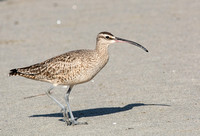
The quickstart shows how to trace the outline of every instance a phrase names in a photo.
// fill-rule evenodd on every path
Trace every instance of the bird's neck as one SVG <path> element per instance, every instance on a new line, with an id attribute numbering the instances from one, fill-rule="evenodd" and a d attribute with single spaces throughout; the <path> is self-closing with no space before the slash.
<path id="1" fill-rule="evenodd" d="M 108 44 L 97 42 L 96 49 L 95 49 L 98 54 L 102 57 L 108 57 L 108 48 L 109 44 Z"/>
<path id="2" fill-rule="evenodd" d="M 103 44 L 97 43 L 95 51 L 97 56 L 96 55 L 98 62 L 99 68 L 102 69 L 107 63 L 109 59 L 108 50 L 108 44 Z"/>

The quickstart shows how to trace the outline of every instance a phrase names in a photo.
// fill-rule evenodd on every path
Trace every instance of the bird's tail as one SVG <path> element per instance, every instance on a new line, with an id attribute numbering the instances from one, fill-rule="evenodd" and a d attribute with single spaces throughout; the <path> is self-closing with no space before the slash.
<path id="1" fill-rule="evenodd" d="M 36 79 L 37 73 L 35 72 L 31 72 L 32 68 L 31 70 L 31 66 L 29 67 L 21 68 L 11 69 L 9 73 L 9 76 L 20 76 L 32 79 Z"/>
<path id="2" fill-rule="evenodd" d="M 20 71 L 19 73 L 17 69 L 11 69 L 9 73 L 9 76 L 15 76 L 20 75 Z"/>
<path id="3" fill-rule="evenodd" d="M 39 77 L 41 72 L 45 70 L 46 70 L 47 67 L 46 67 L 45 63 L 40 63 L 26 67 L 20 68 L 11 69 L 9 73 L 9 76 L 21 76 L 32 79 L 35 79 Z"/>

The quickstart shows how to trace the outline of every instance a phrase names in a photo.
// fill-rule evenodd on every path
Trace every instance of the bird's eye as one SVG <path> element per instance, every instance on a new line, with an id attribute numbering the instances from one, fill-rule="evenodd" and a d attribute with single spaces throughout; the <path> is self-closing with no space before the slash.
<path id="1" fill-rule="evenodd" d="M 106 36 L 106 39 L 110 39 L 110 37 L 108 36 Z"/>

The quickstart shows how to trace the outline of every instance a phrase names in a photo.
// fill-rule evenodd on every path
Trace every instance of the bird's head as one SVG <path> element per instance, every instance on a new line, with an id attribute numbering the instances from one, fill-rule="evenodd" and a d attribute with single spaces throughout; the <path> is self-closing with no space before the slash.
<path id="1" fill-rule="evenodd" d="M 131 44 L 141 48 L 147 52 L 149 51 L 146 49 L 146 48 L 139 44 L 133 41 L 127 40 L 122 38 L 116 37 L 112 34 L 109 32 L 100 32 L 97 36 L 97 44 L 108 45 L 109 45 L 116 42 L 122 42 Z"/>

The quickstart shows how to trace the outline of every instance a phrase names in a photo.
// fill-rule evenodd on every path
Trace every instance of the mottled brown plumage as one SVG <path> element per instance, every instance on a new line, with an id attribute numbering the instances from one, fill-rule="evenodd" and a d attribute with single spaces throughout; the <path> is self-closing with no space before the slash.
<path id="1" fill-rule="evenodd" d="M 47 95 L 51 98 L 62 108 L 63 112 L 63 114 L 68 125 L 72 123 L 74 125 L 79 123 L 75 121 L 75 120 L 71 111 L 71 109 L 69 105 L 69 99 L 68 97 L 70 93 L 73 86 L 77 84 L 83 83 L 89 81 L 105 66 L 108 61 L 109 57 L 108 52 L 108 47 L 111 43 L 120 42 L 125 42 L 136 45 L 137 46 L 143 49 L 147 52 L 148 52 L 148 50 L 139 44 L 132 41 L 127 40 L 113 36 L 111 33 L 107 32 L 102 32 L 98 34 L 97 39 L 96 48 L 93 50 L 79 50 L 73 51 L 54 57 L 43 62 L 32 65 L 27 67 L 12 69 L 9 74 L 11 76 L 17 76 L 17 75 L 36 80 L 48 82 L 52 83 L 54 86 L 59 85 L 65 85 L 69 86 L 69 89 L 66 95 L 66 99 L 67 107 L 69 111 L 71 117 L 71 121 L 69 121 L 65 106 L 64 106 L 57 101 L 54 97 L 50 95 L 50 90 L 54 89 L 52 88 L 47 91 Z"/>
<path id="2" fill-rule="evenodd" d="M 49 82 L 56 85 L 73 85 L 85 82 L 91 80 L 107 62 L 108 60 L 108 55 L 103 54 L 98 52 L 98 50 L 75 50 L 77 51 L 72 51 L 52 58 L 45 61 L 44 62 L 29 66 L 30 67 L 18 68 L 16 70 L 16 74 L 9 73 L 11 74 L 9 75 L 19 75 L 28 78 L 36 80 L 44 81 Z"/>

